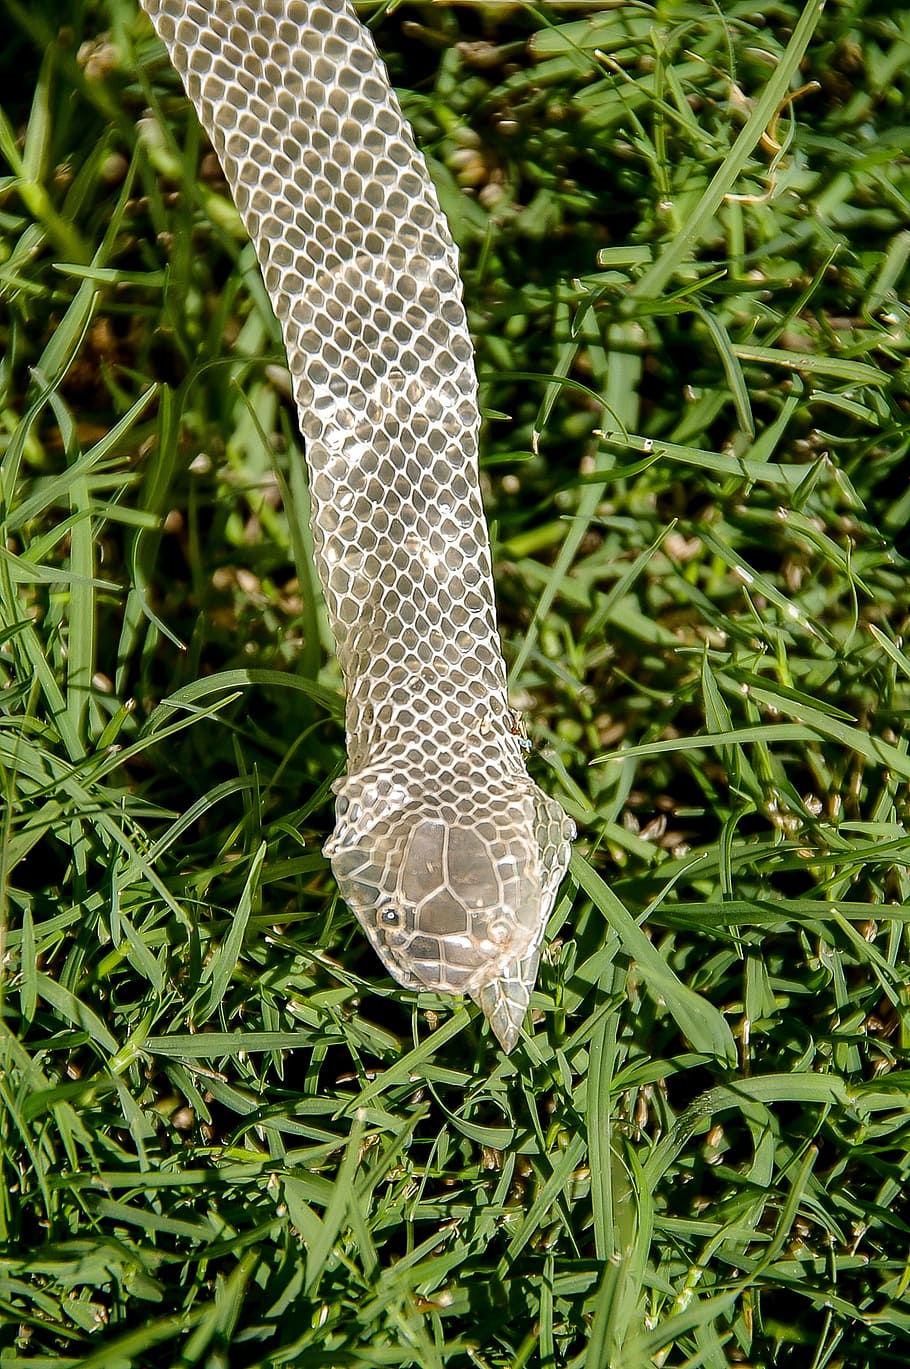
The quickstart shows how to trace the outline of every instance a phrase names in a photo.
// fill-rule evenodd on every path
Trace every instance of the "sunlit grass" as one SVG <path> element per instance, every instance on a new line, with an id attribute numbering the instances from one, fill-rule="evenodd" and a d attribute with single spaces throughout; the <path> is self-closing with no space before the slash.
<path id="1" fill-rule="evenodd" d="M 905 925 L 910 917 L 908 568 L 910 163 L 907 158 L 909 12 L 857 3 L 749 5 L 364 5 L 425 150 L 460 247 L 485 409 L 483 476 L 514 701 L 528 716 L 534 776 L 565 804 L 580 828 L 524 1040 L 504 1058 L 473 1007 L 396 988 L 337 898 L 321 848 L 332 824 L 330 784 L 344 766 L 341 689 L 311 564 L 302 451 L 282 381 L 280 339 L 236 211 L 160 46 L 129 0 L 24 7 L 6 0 L 0 144 L 0 908 L 6 973 L 0 1085 L 0 1364 L 89 1366 L 476 1365 L 482 1369 L 902 1365 L 907 1357 L 908 985 Z"/>

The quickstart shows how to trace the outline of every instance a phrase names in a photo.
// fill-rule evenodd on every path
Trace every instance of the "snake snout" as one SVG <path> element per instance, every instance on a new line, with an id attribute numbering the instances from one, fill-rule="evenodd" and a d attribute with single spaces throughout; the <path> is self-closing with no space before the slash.
<path id="1" fill-rule="evenodd" d="M 531 822 L 513 819 L 507 832 L 500 821 L 457 813 L 444 802 L 432 808 L 425 802 L 411 803 L 373 823 L 366 832 L 338 831 L 327 848 L 339 886 L 393 977 L 406 986 L 459 994 L 476 992 L 526 954 L 538 931 L 541 896 L 541 861 Z"/>

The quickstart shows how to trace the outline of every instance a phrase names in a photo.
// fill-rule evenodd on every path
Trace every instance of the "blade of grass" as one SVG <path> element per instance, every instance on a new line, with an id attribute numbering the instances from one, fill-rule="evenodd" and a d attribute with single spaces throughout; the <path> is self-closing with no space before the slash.
<path id="1" fill-rule="evenodd" d="M 825 6 L 825 0 L 809 0 L 802 12 L 784 52 L 760 97 L 756 100 L 740 133 L 681 230 L 674 237 L 630 291 L 629 310 L 634 309 L 636 301 L 656 298 L 684 263 L 695 245 L 702 240 L 711 221 L 744 169 L 751 155 L 779 109 L 809 45 Z"/>
<path id="2" fill-rule="evenodd" d="M 618 936 L 626 953 L 635 960 L 650 991 L 665 1002 L 680 1028 L 697 1050 L 731 1064 L 737 1059 L 731 1030 L 716 1008 L 680 982 L 662 957 L 616 896 L 576 849 L 571 856 L 570 872 L 599 909 L 608 923 Z"/>

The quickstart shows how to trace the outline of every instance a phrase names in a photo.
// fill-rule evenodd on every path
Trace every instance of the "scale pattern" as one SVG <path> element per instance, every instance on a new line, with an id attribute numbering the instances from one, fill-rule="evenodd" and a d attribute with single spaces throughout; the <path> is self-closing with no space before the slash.
<path id="1" fill-rule="evenodd" d="M 390 973 L 405 987 L 472 995 L 507 1051 L 515 1044 L 535 979 L 544 927 L 568 858 L 573 826 L 560 807 L 529 780 L 510 711 L 495 614 L 489 547 L 477 476 L 478 411 L 473 353 L 461 295 L 457 254 L 428 175 L 371 39 L 344 0 L 143 0 L 220 159 L 259 258 L 265 285 L 282 328 L 306 445 L 317 565 L 347 689 L 348 775 L 336 785 L 336 829 L 326 847 L 340 889 Z"/>

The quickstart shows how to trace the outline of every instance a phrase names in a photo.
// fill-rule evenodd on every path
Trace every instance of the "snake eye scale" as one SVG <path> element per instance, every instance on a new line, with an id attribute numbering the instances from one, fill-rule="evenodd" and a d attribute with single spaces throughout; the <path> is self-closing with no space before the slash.
<path id="1" fill-rule="evenodd" d="M 474 357 L 461 294 L 457 254 L 427 171 L 371 39 L 345 0 L 142 0 L 211 141 L 257 253 L 268 295 L 281 325 L 306 447 L 317 567 L 346 685 L 347 776 L 336 784 L 336 828 L 325 849 L 342 893 L 389 972 L 405 987 L 472 996 L 505 1050 L 513 1049 L 528 1007 L 547 919 L 568 862 L 573 823 L 528 776 L 507 695 L 505 669 L 497 632 L 489 547 L 476 472 L 479 417 Z"/>

